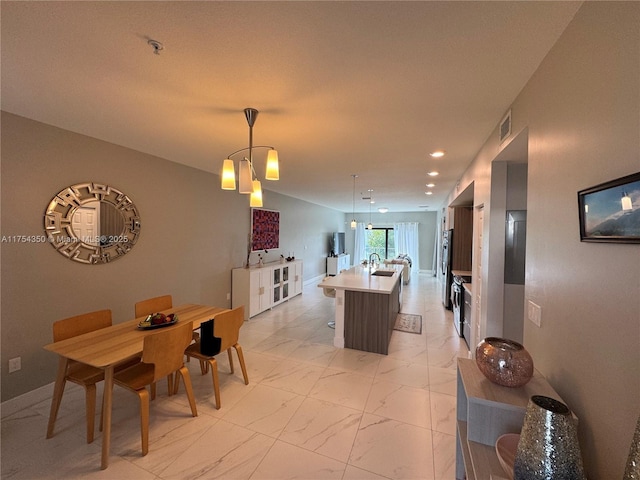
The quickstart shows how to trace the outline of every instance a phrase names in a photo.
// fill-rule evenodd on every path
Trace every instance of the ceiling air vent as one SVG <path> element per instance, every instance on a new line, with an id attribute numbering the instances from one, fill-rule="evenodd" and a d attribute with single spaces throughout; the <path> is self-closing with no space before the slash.
<path id="1" fill-rule="evenodd" d="M 500 124 L 499 132 L 500 138 L 500 143 L 503 143 L 505 139 L 509 137 L 511 133 L 511 110 L 509 110 L 503 118 Z"/>

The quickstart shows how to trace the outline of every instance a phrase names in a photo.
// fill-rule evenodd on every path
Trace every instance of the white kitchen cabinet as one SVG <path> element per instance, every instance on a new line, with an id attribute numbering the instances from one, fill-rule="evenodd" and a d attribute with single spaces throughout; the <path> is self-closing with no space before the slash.
<path id="1" fill-rule="evenodd" d="M 282 263 L 278 262 L 268 263 L 261 267 L 256 266 L 248 268 L 237 268 L 232 270 L 232 308 L 245 305 L 245 320 L 263 312 L 302 292 L 302 261 L 297 261 Z"/>
<path id="2" fill-rule="evenodd" d="M 342 271 L 350 268 L 350 254 L 342 254 L 335 257 L 327 257 L 327 275 L 335 276 Z"/>

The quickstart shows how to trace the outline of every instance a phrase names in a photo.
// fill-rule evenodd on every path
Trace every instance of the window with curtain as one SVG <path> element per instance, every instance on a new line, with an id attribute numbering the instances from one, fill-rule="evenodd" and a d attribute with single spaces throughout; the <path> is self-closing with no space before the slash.
<path id="1" fill-rule="evenodd" d="M 394 229 L 392 228 L 377 227 L 370 230 L 365 230 L 365 254 L 367 259 L 373 253 L 377 253 L 381 259 L 389 259 L 395 257 L 395 238 Z"/>
<path id="2" fill-rule="evenodd" d="M 389 259 L 394 258 L 401 254 L 405 254 L 409 256 L 413 267 L 412 271 L 416 272 L 419 268 L 419 247 L 418 222 L 411 223 L 398 223 L 394 224 L 393 228 L 375 228 L 371 230 L 366 229 L 365 223 L 358 223 L 355 232 L 355 240 L 353 262 L 354 265 L 360 264 L 364 259 L 368 260 L 370 254 L 374 252 L 378 253 L 382 259 L 387 258 Z"/>
<path id="3" fill-rule="evenodd" d="M 411 259 L 412 267 L 412 272 L 419 271 L 419 247 L 418 222 L 411 222 L 409 223 L 394 223 L 394 229 L 395 249 L 396 255 L 407 254 Z"/>
<path id="4" fill-rule="evenodd" d="M 357 265 L 361 263 L 365 258 L 368 258 L 365 253 L 366 249 L 366 237 L 365 233 L 366 231 L 364 223 L 357 223 L 356 228 L 354 234 L 355 239 L 354 252 L 352 263 L 353 265 Z"/>

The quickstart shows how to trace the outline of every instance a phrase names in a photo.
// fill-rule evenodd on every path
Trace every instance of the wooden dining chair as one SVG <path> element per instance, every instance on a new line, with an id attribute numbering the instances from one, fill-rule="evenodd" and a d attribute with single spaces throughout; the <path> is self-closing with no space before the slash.
<path id="1" fill-rule="evenodd" d="M 149 315 L 150 314 L 155 313 L 172 308 L 172 295 L 165 295 L 157 297 L 148 299 L 135 303 L 135 316 L 136 318 Z"/>
<path id="2" fill-rule="evenodd" d="M 218 314 L 213 319 L 201 324 L 201 337 L 198 341 L 188 346 L 184 353 L 189 357 L 193 357 L 200 360 L 202 374 L 206 374 L 211 369 L 216 406 L 218 410 L 221 406 L 219 383 L 216 355 L 226 350 L 228 354 L 231 374 L 235 373 L 232 355 L 232 346 L 236 351 L 243 374 L 245 385 L 249 383 L 242 347 L 239 343 L 239 331 L 244 321 L 244 305 L 235 309 Z M 176 393 L 180 383 L 176 380 L 175 385 Z"/>
<path id="3" fill-rule="evenodd" d="M 172 295 L 164 295 L 162 296 L 156 297 L 138 302 L 135 305 L 135 317 L 137 318 L 172 308 Z M 199 337 L 199 333 L 194 331 L 192 337 L 195 342 Z"/>
<path id="4" fill-rule="evenodd" d="M 114 374 L 114 383 L 136 393 L 139 397 L 140 404 L 142 453 L 145 456 L 148 452 L 150 395 L 146 387 L 152 387 L 160 378 L 172 376 L 176 372 L 176 378 L 182 377 L 193 417 L 197 416 L 197 411 L 189 371 L 184 365 L 184 351 L 192 340 L 192 334 L 193 322 L 178 322 L 177 325 L 165 328 L 145 337 L 143 346 L 142 361 L 135 365 Z"/>
<path id="5" fill-rule="evenodd" d="M 172 308 L 172 295 L 163 295 L 138 302 L 134 304 L 135 318 L 148 316 L 148 315 Z M 171 396 L 173 392 L 173 376 L 167 377 L 168 389 L 168 395 Z M 151 389 L 152 394 L 151 398 L 155 400 L 156 392 L 155 383 Z"/>
<path id="6" fill-rule="evenodd" d="M 59 371 L 64 372 L 64 378 L 59 378 L 55 385 L 51 406 L 46 438 L 51 438 L 54 433 L 55 424 L 66 382 L 68 381 L 82 386 L 85 390 L 87 443 L 92 443 L 94 438 L 94 432 L 96 401 L 96 384 L 105 378 L 103 370 L 63 357 L 59 357 Z M 100 310 L 56 321 L 53 325 L 53 341 L 57 342 L 83 334 L 111 326 L 112 322 L 111 310 Z"/>

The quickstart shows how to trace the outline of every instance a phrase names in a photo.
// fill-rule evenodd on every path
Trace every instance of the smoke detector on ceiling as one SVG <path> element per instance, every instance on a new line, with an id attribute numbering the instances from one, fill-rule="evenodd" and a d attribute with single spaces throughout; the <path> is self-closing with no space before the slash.
<path id="1" fill-rule="evenodd" d="M 163 44 L 160 42 L 149 38 L 148 43 L 153 49 L 153 53 L 157 55 L 161 54 L 160 53 L 164 48 Z"/>

